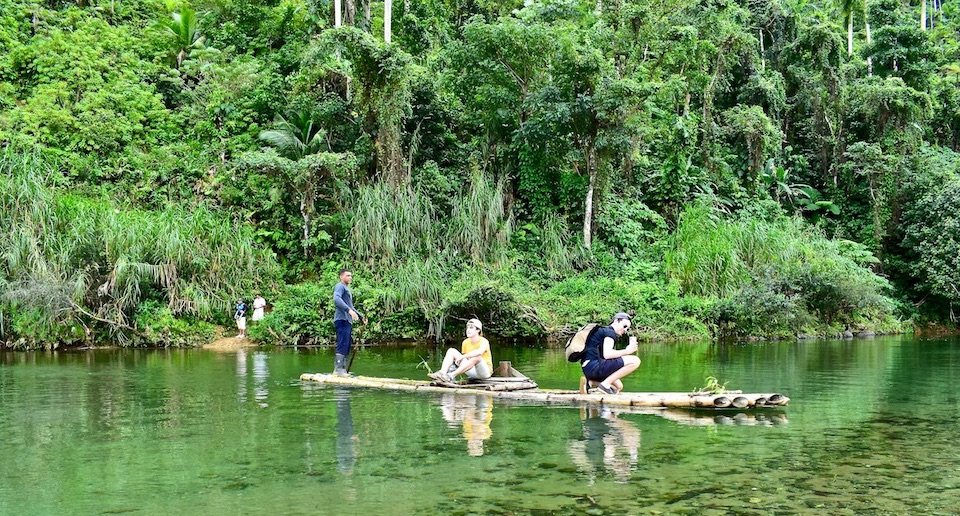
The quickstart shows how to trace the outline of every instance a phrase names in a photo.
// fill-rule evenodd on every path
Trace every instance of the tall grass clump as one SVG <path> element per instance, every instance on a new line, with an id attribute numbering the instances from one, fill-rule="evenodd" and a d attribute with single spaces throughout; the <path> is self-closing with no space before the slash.
<path id="1" fill-rule="evenodd" d="M 541 252 L 544 259 L 544 265 L 550 270 L 566 273 L 571 273 L 574 269 L 575 262 L 584 258 L 585 250 L 577 240 L 573 238 L 565 219 L 559 215 L 553 214 L 544 219 L 540 229 Z"/>
<path id="2" fill-rule="evenodd" d="M 737 216 L 725 217 L 707 205 L 699 204 L 686 209 L 681 217 L 676 231 L 669 241 L 665 255 L 666 271 L 669 279 L 679 285 L 683 294 L 718 299 L 714 316 L 720 333 L 768 335 L 802 333 L 821 323 L 847 327 L 886 320 L 892 316 L 892 301 L 885 296 L 890 284 L 869 270 L 868 266 L 877 260 L 861 245 L 850 241 L 829 239 L 818 229 L 786 216 L 762 217 L 745 212 Z"/>
<path id="3" fill-rule="evenodd" d="M 441 336 L 447 313 L 445 299 L 452 277 L 457 272 L 448 270 L 441 264 L 436 261 L 412 259 L 390 271 L 389 283 L 392 287 L 385 297 L 384 304 L 388 312 L 401 311 L 412 306 L 419 308 L 428 324 L 427 335 Z"/>
<path id="4" fill-rule="evenodd" d="M 510 243 L 513 226 L 513 218 L 506 204 L 504 183 L 493 181 L 478 173 L 471 182 L 450 199 L 451 213 L 439 213 L 428 196 L 416 188 L 392 186 L 386 182 L 361 187 L 357 192 L 350 216 L 351 232 L 350 244 L 351 262 L 365 265 L 385 288 L 381 301 L 387 315 L 417 307 L 427 325 L 427 334 L 440 338 L 451 307 L 450 288 L 467 270 L 504 267 L 510 259 Z"/>
<path id="5" fill-rule="evenodd" d="M 141 334 L 133 319 L 137 307 L 146 300 L 160 301 L 173 316 L 209 317 L 227 310 L 231 303 L 277 273 L 271 256 L 253 246 L 251 230 L 203 206 L 190 210 L 174 206 L 158 212 L 124 209 L 106 201 L 60 193 L 48 186 L 46 169 L 29 156 L 8 151 L 0 164 L 0 278 L 4 287 L 0 300 L 10 324 L 1 330 L 2 340 L 47 345 L 57 344 L 42 339 L 69 341 L 94 339 L 96 327 L 105 327 L 120 338 Z M 63 331 L 47 331 L 51 327 L 62 327 Z"/>
<path id="6" fill-rule="evenodd" d="M 665 267 L 669 276 L 678 282 L 685 293 L 703 296 L 725 297 L 734 294 L 743 284 L 750 281 L 754 268 L 785 263 L 799 251 L 795 247 L 803 244 L 804 235 L 798 233 L 801 229 L 790 223 L 785 218 L 772 222 L 749 217 L 732 220 L 725 219 L 707 204 L 698 204 L 687 208 L 682 214 L 677 228 L 669 240 L 665 256 Z"/>
<path id="7" fill-rule="evenodd" d="M 351 225 L 350 246 L 355 259 L 365 263 L 391 266 L 413 257 L 426 255 L 437 250 L 439 230 L 434 210 L 427 196 L 412 188 L 395 188 L 384 181 L 372 185 L 360 187 L 357 193 L 350 218 Z"/>
<path id="8" fill-rule="evenodd" d="M 470 184 L 469 188 L 454 200 L 452 212 L 446 225 L 446 246 L 474 263 L 485 263 L 495 265 L 506 264 L 514 218 L 507 210 L 504 196 L 505 186 L 504 181 L 495 183 L 480 174 L 476 174 Z"/>
<path id="9" fill-rule="evenodd" d="M 571 334 L 586 323 L 608 324 L 615 313 L 627 310 L 633 315 L 634 333 L 643 339 L 707 338 L 709 334 L 705 320 L 711 302 L 691 296 L 681 296 L 677 285 L 648 281 L 637 281 L 621 277 L 597 276 L 590 270 L 556 282 L 548 288 L 527 293 L 532 305 L 538 306 L 538 312 L 546 327 L 563 334 Z"/>
<path id="10" fill-rule="evenodd" d="M 581 245 L 580 240 L 571 233 L 565 218 L 557 214 L 549 214 L 541 219 L 539 223 L 528 223 L 521 226 L 512 233 L 512 248 L 519 252 L 519 259 L 529 274 L 542 280 L 549 281 L 575 274 L 577 267 L 588 261 L 590 257 L 589 250 Z"/>
<path id="11" fill-rule="evenodd" d="M 413 187 L 394 187 L 386 182 L 361 187 L 358 191 L 351 211 L 351 252 L 355 260 L 371 264 L 379 264 L 393 267 L 409 259 L 418 258 L 431 261 L 441 259 L 447 262 L 466 261 L 501 265 L 506 262 L 513 223 L 505 202 L 503 182 L 495 183 L 482 176 L 477 176 L 468 187 L 451 200 L 452 214 L 438 214 L 427 195 Z"/>

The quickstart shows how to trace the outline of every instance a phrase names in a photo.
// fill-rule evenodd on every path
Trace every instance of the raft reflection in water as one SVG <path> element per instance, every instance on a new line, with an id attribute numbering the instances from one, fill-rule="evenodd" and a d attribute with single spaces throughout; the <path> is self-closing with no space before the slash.
<path id="1" fill-rule="evenodd" d="M 664 409 L 660 416 L 681 424 L 697 426 L 729 425 L 744 426 L 778 426 L 788 424 L 788 419 L 785 413 L 775 411 L 753 412 L 730 412 L 718 413 L 710 411 L 691 411 Z"/>
<path id="2" fill-rule="evenodd" d="M 619 412 L 608 408 L 589 408 L 585 407 L 580 409 L 583 434 L 582 439 L 570 441 L 569 452 L 572 461 L 581 472 L 585 473 L 591 484 L 606 472 L 611 473 L 619 484 L 629 482 L 632 471 L 636 468 L 641 440 L 641 430 L 633 423 L 618 417 Z"/>
<path id="3" fill-rule="evenodd" d="M 484 441 L 492 435 L 490 425 L 493 413 L 492 406 L 493 401 L 490 397 L 481 395 L 460 395 L 451 393 L 441 395 L 440 406 L 443 417 L 452 429 L 462 424 L 463 436 L 467 443 L 468 454 L 472 456 L 482 456 L 484 452 Z"/>

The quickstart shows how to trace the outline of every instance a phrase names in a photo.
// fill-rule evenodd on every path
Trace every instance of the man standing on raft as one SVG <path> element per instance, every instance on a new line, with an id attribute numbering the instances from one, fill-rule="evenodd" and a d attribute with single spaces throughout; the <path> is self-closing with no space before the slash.
<path id="1" fill-rule="evenodd" d="M 617 313 L 610 326 L 598 329 L 593 333 L 585 345 L 581 362 L 581 367 L 584 375 L 589 382 L 590 387 L 594 387 L 606 394 L 617 394 L 624 388 L 620 379 L 631 373 L 639 367 L 641 360 L 635 354 L 638 349 L 636 337 L 631 336 L 627 347 L 622 350 L 615 350 L 615 341 L 621 336 L 628 331 L 631 325 L 631 317 L 625 313 Z"/>
<path id="2" fill-rule="evenodd" d="M 340 280 L 334 288 L 333 297 L 335 309 L 334 323 L 336 332 L 336 351 L 334 374 L 338 376 L 345 376 L 349 375 L 346 361 L 351 349 L 352 341 L 352 323 L 360 319 L 360 315 L 353 306 L 352 295 L 349 286 L 352 281 L 352 272 L 345 268 L 340 270 L 339 275 Z"/>

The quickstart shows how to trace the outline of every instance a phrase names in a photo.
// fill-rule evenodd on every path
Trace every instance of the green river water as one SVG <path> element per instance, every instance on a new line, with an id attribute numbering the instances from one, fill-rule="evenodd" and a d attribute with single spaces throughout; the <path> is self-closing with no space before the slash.
<path id="1" fill-rule="evenodd" d="M 641 344 L 642 367 L 624 382 L 631 391 L 688 391 L 703 385 L 710 374 L 734 390 L 783 393 L 792 399 L 789 407 L 742 412 L 686 411 L 635 413 L 491 400 L 485 397 L 409 393 L 335 387 L 299 382 L 301 372 L 330 372 L 333 353 L 327 349 L 253 349 L 234 353 L 199 350 L 107 350 L 0 354 L 0 514 L 514 514 L 957 514 L 960 510 L 960 394 L 960 340 L 901 337 L 836 341 L 778 342 L 725 345 L 705 343 Z M 560 350 L 501 346 L 494 342 L 494 361 L 507 360 L 546 387 L 577 388 L 578 368 L 565 362 Z M 436 347 L 367 347 L 357 355 L 353 370 L 363 375 L 423 378 L 422 358 L 436 368 L 440 359 Z"/>

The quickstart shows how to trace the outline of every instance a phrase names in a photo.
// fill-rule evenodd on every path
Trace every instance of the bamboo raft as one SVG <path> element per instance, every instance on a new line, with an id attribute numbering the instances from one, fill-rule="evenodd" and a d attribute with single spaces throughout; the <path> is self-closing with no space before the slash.
<path id="1" fill-rule="evenodd" d="M 402 391 L 469 394 L 483 394 L 496 398 L 536 401 L 549 404 L 600 405 L 627 407 L 726 408 L 744 409 L 766 407 L 780 407 L 788 405 L 789 398 L 779 393 L 744 393 L 740 391 L 725 391 L 721 393 L 695 392 L 623 392 L 613 395 L 602 393 L 585 393 L 577 390 L 541 389 L 530 379 L 504 379 L 476 384 L 455 384 L 416 380 L 357 376 L 338 376 L 320 373 L 303 373 L 299 380 L 328 384 Z M 507 365 L 509 371 L 515 371 Z"/>

